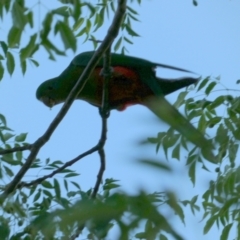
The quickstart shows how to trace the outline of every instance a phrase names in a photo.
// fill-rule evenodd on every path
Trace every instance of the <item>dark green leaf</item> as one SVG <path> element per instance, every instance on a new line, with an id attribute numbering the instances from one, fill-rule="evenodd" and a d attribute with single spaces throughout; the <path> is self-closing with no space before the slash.
<path id="1" fill-rule="evenodd" d="M 141 162 L 139 163 L 153 167 L 156 169 L 156 168 L 160 170 L 172 171 L 171 170 L 171 168 L 167 165 L 159 161 L 152 160 L 148 159 L 142 159 L 138 161 Z"/>
<path id="2" fill-rule="evenodd" d="M 160 237 L 159 240 L 168 240 L 168 239 L 165 235 L 161 234 L 160 233 Z"/>
<path id="3" fill-rule="evenodd" d="M 32 57 L 33 53 L 37 50 L 38 46 L 35 43 L 37 38 L 37 34 L 35 34 L 31 36 L 29 41 L 27 45 L 25 46 L 27 47 L 22 48 L 20 52 L 20 55 L 21 61 L 25 60 L 27 58 Z"/>
<path id="4" fill-rule="evenodd" d="M 73 177 L 81 175 L 77 173 L 69 173 L 65 175 L 65 178 Z"/>
<path id="5" fill-rule="evenodd" d="M 65 47 L 65 49 L 69 49 L 69 48 L 73 50 L 75 53 L 77 45 L 76 44 L 76 39 L 72 31 L 67 24 L 64 23 L 59 21 L 58 23 L 57 23 L 60 34 Z"/>
<path id="6" fill-rule="evenodd" d="M 12 27 L 8 33 L 8 44 L 10 48 L 17 48 L 19 47 L 22 31 L 22 30 L 17 28 L 13 26 Z"/>
<path id="7" fill-rule="evenodd" d="M 126 37 L 124 37 L 124 40 L 130 44 L 133 44 L 133 42 Z"/>
<path id="8" fill-rule="evenodd" d="M 192 183 L 194 184 L 192 185 L 195 185 L 196 177 L 195 173 L 196 175 L 196 162 L 194 162 L 190 165 L 189 169 L 188 174 Z"/>
<path id="9" fill-rule="evenodd" d="M 136 11 L 132 8 L 128 6 L 127 5 L 127 10 L 131 12 L 132 14 L 137 15 L 138 15 L 138 12 Z"/>
<path id="10" fill-rule="evenodd" d="M 199 88 L 198 86 L 197 91 L 199 91 L 203 88 L 205 87 L 205 86 L 209 81 L 210 80 L 209 77 L 205 78 L 204 80 L 200 81 Z"/>
<path id="11" fill-rule="evenodd" d="M 53 188 L 52 184 L 48 181 L 44 181 L 41 183 L 43 187 L 51 189 Z"/>
<path id="12" fill-rule="evenodd" d="M 0 62 L 0 80 L 2 80 L 4 73 L 4 68 L 1 61 Z"/>
<path id="13" fill-rule="evenodd" d="M 35 195 L 33 201 L 34 202 L 35 202 L 40 198 L 41 194 L 41 190 L 39 190 Z"/>
<path id="14" fill-rule="evenodd" d="M 11 52 L 7 52 L 7 69 L 10 75 L 12 75 L 13 72 L 15 67 L 15 63 L 13 55 L 12 56 Z"/>
<path id="15" fill-rule="evenodd" d="M 20 62 L 21 66 L 22 74 L 24 75 L 26 71 L 27 65 L 26 64 L 26 60 L 23 60 Z"/>
<path id="16" fill-rule="evenodd" d="M 61 191 L 60 186 L 57 180 L 55 178 L 54 180 L 54 187 L 56 199 L 58 199 L 58 201 L 61 197 Z"/>
<path id="17" fill-rule="evenodd" d="M 31 28 L 35 27 L 34 26 L 33 21 L 33 12 L 31 11 L 26 15 L 27 19 L 27 20 Z"/>
<path id="18" fill-rule="evenodd" d="M 37 68 L 39 65 L 39 63 L 37 61 L 33 59 L 29 59 Z"/>
<path id="19" fill-rule="evenodd" d="M 73 31 L 75 31 L 79 29 L 83 23 L 84 22 L 84 18 L 80 18 L 74 23 L 73 27 Z"/>
<path id="20" fill-rule="evenodd" d="M 19 1 L 14 1 L 12 8 L 12 12 L 13 26 L 14 26 L 19 29 L 23 30 L 26 23 L 26 16 L 24 14 L 24 9 L 19 3 Z"/>
<path id="21" fill-rule="evenodd" d="M 126 24 L 125 26 L 126 30 L 127 31 L 129 35 L 137 37 L 141 36 L 135 32 L 130 26 Z"/>
<path id="22" fill-rule="evenodd" d="M 210 217 L 204 227 L 204 234 L 207 234 L 210 229 L 211 229 L 213 225 L 216 221 L 217 220 L 217 216 L 216 215 L 212 215 L 214 216 Z"/>
<path id="23" fill-rule="evenodd" d="M 226 225 L 223 229 L 220 239 L 221 240 L 228 240 L 229 239 L 228 236 L 230 231 L 233 224 L 234 223 L 229 223 L 231 224 Z"/>
<path id="24" fill-rule="evenodd" d="M 13 177 L 14 175 L 13 171 L 9 168 L 7 166 L 3 166 L 4 169 L 6 173 L 9 177 Z"/>
<path id="25" fill-rule="evenodd" d="M 114 51 L 116 52 L 119 48 L 121 44 L 122 40 L 122 37 L 120 37 L 117 41 L 115 45 L 114 46 Z"/>
<path id="26" fill-rule="evenodd" d="M 216 85 L 218 83 L 214 82 L 211 82 L 206 89 L 205 92 L 206 95 L 210 95 L 209 94 L 213 89 Z"/>
<path id="27" fill-rule="evenodd" d="M 52 12 L 53 14 L 57 14 L 62 16 L 65 17 L 69 17 L 69 11 L 68 10 L 69 8 L 65 6 L 61 7 L 58 8 L 53 10 Z"/>
<path id="28" fill-rule="evenodd" d="M 7 55 L 8 47 L 8 46 L 4 41 L 0 41 L 0 44 L 3 51 L 5 55 L 6 56 Z"/>
<path id="29" fill-rule="evenodd" d="M 172 158 L 176 158 L 176 159 L 180 160 L 180 144 L 177 144 L 174 148 L 172 152 Z"/>

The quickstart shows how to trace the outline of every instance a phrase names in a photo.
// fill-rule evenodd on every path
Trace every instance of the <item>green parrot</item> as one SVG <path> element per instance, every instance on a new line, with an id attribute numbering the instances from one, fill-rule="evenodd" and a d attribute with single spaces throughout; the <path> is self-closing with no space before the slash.
<path id="1" fill-rule="evenodd" d="M 112 74 L 109 82 L 108 97 L 108 104 L 109 110 L 116 109 L 120 111 L 126 109 L 129 105 L 140 104 L 146 106 L 151 110 L 159 117 L 185 136 L 185 137 L 196 145 L 202 148 L 209 146 L 209 141 L 186 119 L 163 97 L 179 89 L 190 85 L 197 82 L 200 79 L 188 77 L 177 79 L 169 79 L 157 78 L 154 68 L 159 67 L 182 71 L 191 73 L 190 71 L 179 68 L 157 63 L 134 57 L 112 53 L 111 60 Z M 94 54 L 94 51 L 82 53 L 76 56 L 69 65 L 59 76 L 43 82 L 38 88 L 36 94 L 37 99 L 43 102 L 46 106 L 51 107 L 65 101 L 69 93 L 76 83 L 84 69 Z M 76 99 L 84 100 L 95 106 L 100 108 L 102 104 L 103 80 L 104 78 L 101 73 L 103 66 L 103 58 L 98 63 L 96 67 L 82 90 L 79 94 Z"/>

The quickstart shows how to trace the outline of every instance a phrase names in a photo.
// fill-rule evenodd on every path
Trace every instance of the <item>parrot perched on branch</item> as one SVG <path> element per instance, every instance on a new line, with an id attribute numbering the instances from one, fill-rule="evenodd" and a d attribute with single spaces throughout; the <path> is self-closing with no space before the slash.
<path id="1" fill-rule="evenodd" d="M 199 147 L 203 148 L 209 146 L 209 141 L 204 138 L 204 136 L 167 101 L 164 96 L 182 88 L 197 82 L 200 79 L 188 77 L 177 79 L 165 79 L 157 77 L 155 71 L 155 67 L 160 67 L 191 73 L 190 71 L 179 68 L 157 63 L 134 57 L 112 53 L 111 58 L 112 75 L 109 82 L 108 91 L 108 104 L 109 110 L 116 109 L 120 111 L 126 109 L 129 105 L 140 104 L 146 106 L 151 110 L 159 117 L 182 134 L 189 140 Z M 59 76 L 43 82 L 38 88 L 35 96 L 48 107 L 52 107 L 57 104 L 64 102 L 90 60 L 95 52 L 91 51 L 82 53 L 76 56 L 69 65 Z M 102 102 L 103 82 L 104 78 L 101 73 L 103 66 L 103 59 L 101 59 L 87 81 L 84 87 L 78 95 L 76 99 L 84 100 L 95 106 L 101 108 Z"/>

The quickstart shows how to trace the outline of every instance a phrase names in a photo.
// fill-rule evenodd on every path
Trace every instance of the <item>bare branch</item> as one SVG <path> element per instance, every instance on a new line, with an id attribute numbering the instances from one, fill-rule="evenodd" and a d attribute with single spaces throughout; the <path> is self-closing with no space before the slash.
<path id="1" fill-rule="evenodd" d="M 2 155 L 6 154 L 20 151 L 31 150 L 32 146 L 32 144 L 28 144 L 24 146 L 20 146 L 9 149 L 6 149 L 0 150 L 0 155 Z"/>
<path id="2" fill-rule="evenodd" d="M 28 183 L 26 182 L 22 182 L 18 184 L 17 188 L 20 188 L 27 187 L 39 184 L 45 180 L 52 177 L 58 173 L 62 172 L 63 170 L 72 165 L 78 161 L 86 156 L 91 154 L 95 152 L 99 149 L 99 142 L 97 145 L 85 152 L 81 154 L 75 158 L 67 162 L 62 166 L 52 172 L 51 173 L 37 179 Z"/>

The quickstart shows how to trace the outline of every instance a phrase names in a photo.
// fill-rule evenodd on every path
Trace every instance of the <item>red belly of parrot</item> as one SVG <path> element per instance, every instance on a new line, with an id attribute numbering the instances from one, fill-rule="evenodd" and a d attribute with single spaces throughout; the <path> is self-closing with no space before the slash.
<path id="1" fill-rule="evenodd" d="M 126 68 L 119 66 L 113 68 L 113 72 L 109 82 L 108 90 L 109 98 L 109 105 L 110 109 L 116 109 L 120 111 L 124 110 L 129 106 L 136 104 L 141 104 L 144 99 L 149 96 L 154 94 L 140 79 L 138 74 L 133 70 L 129 68 Z M 100 76 L 100 71 L 101 73 L 102 68 L 96 68 L 93 74 L 90 79 L 98 80 L 97 81 L 95 86 L 97 86 L 96 90 L 96 94 L 93 100 L 96 101 L 96 104 L 92 103 L 95 105 L 101 106 L 102 102 L 102 98 L 103 86 L 104 77 Z"/>

